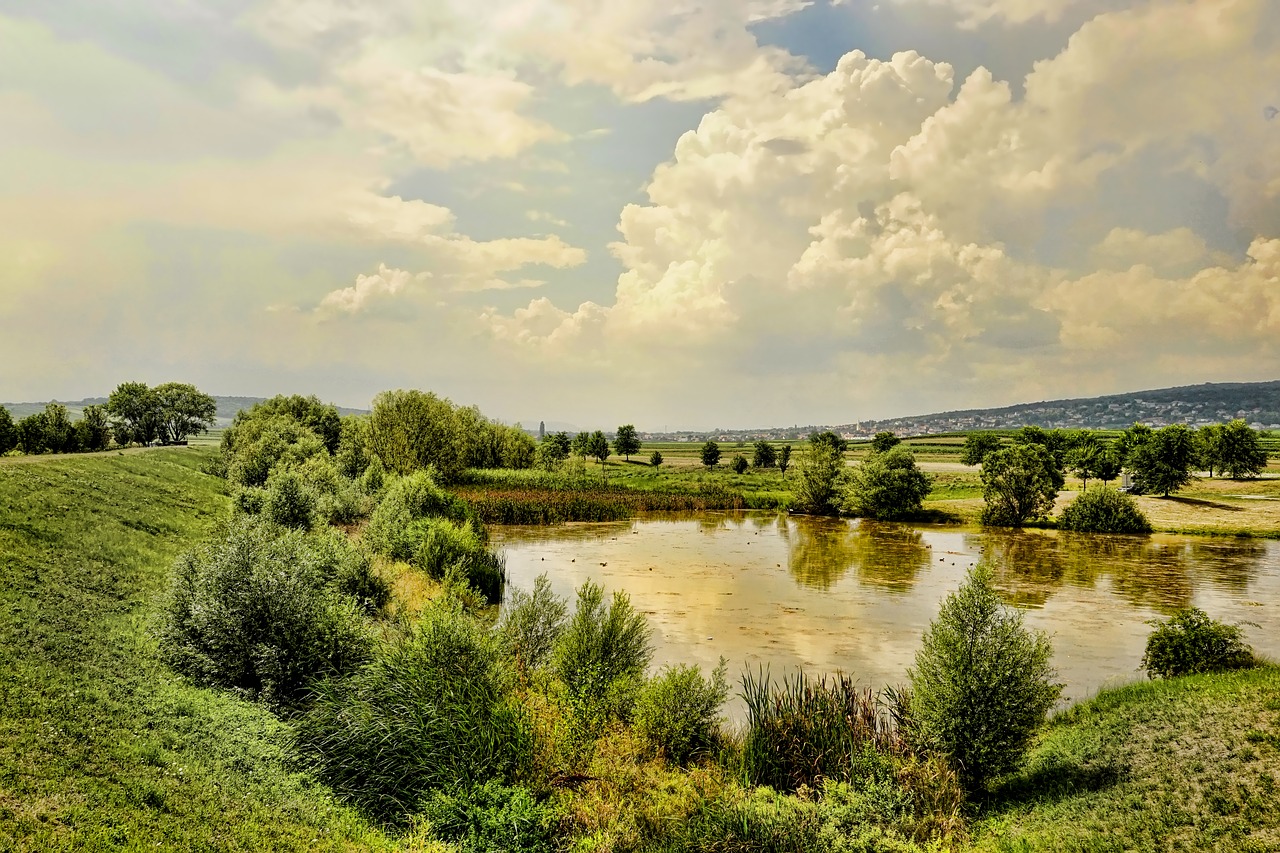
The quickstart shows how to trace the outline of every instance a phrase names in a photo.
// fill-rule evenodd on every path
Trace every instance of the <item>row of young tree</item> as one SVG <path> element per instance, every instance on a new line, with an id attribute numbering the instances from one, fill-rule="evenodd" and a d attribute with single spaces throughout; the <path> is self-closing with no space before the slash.
<path id="1" fill-rule="evenodd" d="M 72 421 L 66 406 L 56 402 L 15 422 L 7 409 L 0 406 L 0 456 L 14 451 L 25 454 L 66 453 L 101 451 L 111 447 L 153 443 L 170 444 L 184 442 L 192 435 L 205 430 L 215 422 L 217 401 L 189 384 L 172 382 L 150 388 L 143 382 L 128 382 L 120 385 L 112 392 L 105 405 L 84 406 L 79 420 Z"/>

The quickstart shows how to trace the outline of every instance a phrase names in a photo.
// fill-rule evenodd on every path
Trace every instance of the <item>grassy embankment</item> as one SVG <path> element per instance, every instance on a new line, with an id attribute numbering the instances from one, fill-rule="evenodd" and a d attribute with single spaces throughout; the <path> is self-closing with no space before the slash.
<path id="1" fill-rule="evenodd" d="M 159 663 L 150 630 L 176 554 L 193 546 L 227 513 L 226 483 L 198 472 L 208 452 L 194 449 L 161 449 L 139 454 L 69 458 L 0 468 L 0 850 L 301 850 L 392 849 L 394 843 L 289 766 L 285 726 L 264 709 L 231 696 L 189 686 Z"/>
<path id="2" fill-rule="evenodd" d="M 973 826 L 973 850 L 1006 853 L 1038 851 L 1272 851 L 1280 849 L 1280 670 L 1275 667 L 1239 673 L 1139 683 L 1109 691 L 1057 715 L 1041 737 L 1024 770 L 1007 782 Z"/>

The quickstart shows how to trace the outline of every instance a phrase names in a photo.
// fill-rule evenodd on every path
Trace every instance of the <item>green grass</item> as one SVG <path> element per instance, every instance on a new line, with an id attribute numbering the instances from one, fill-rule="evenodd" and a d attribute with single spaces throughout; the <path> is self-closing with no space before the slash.
<path id="1" fill-rule="evenodd" d="M 0 468 L 0 754 L 0 850 L 305 850 L 394 849 L 395 843 L 289 765 L 287 727 L 265 710 L 226 694 L 194 688 L 159 664 L 152 632 L 158 599 L 166 591 L 172 559 L 207 533 L 228 507 L 224 482 L 199 473 L 208 451 L 166 448 L 142 454 L 61 459 Z"/>
<path id="2" fill-rule="evenodd" d="M 975 849 L 981 851 L 1272 851 L 1280 846 L 1280 669 L 1268 668 L 1230 674 L 1138 683 L 1104 693 L 1057 716 L 1030 757 L 1026 769 L 1006 783 L 987 812 L 974 826 Z"/>

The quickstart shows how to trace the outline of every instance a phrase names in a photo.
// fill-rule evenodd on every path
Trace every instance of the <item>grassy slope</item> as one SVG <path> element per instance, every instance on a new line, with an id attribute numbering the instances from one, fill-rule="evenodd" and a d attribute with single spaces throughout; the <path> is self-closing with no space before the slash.
<path id="1" fill-rule="evenodd" d="M 1004 800 L 977 827 L 975 848 L 984 851 L 1272 851 L 1280 849 L 1280 669 L 1272 668 L 1243 673 L 1139 683 L 1105 693 L 1058 716 L 1032 754 L 1027 769 L 1005 789 Z"/>
<path id="2" fill-rule="evenodd" d="M 64 459 L 0 469 L 0 850 L 385 849 L 395 845 L 286 765 L 285 727 L 266 711 L 228 695 L 195 688 L 180 681 L 158 662 L 150 631 L 174 556 L 197 540 L 226 512 L 225 484 L 197 472 L 205 451 L 168 449 L 126 456 Z"/>

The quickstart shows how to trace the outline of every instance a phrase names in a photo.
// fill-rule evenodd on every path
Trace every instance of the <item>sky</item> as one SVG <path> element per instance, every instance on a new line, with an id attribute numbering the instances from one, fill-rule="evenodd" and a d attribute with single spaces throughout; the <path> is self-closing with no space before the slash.
<path id="1" fill-rule="evenodd" d="M 826 424 L 1185 384 L 1280 379 L 1280 5 L 1271 0 L 472 0 L 0 0 L 0 400 L 101 397 L 122 381 L 185 381 L 224 396 L 302 393 L 361 408 L 386 388 L 426 389 L 499 419 L 661 430 Z"/>

